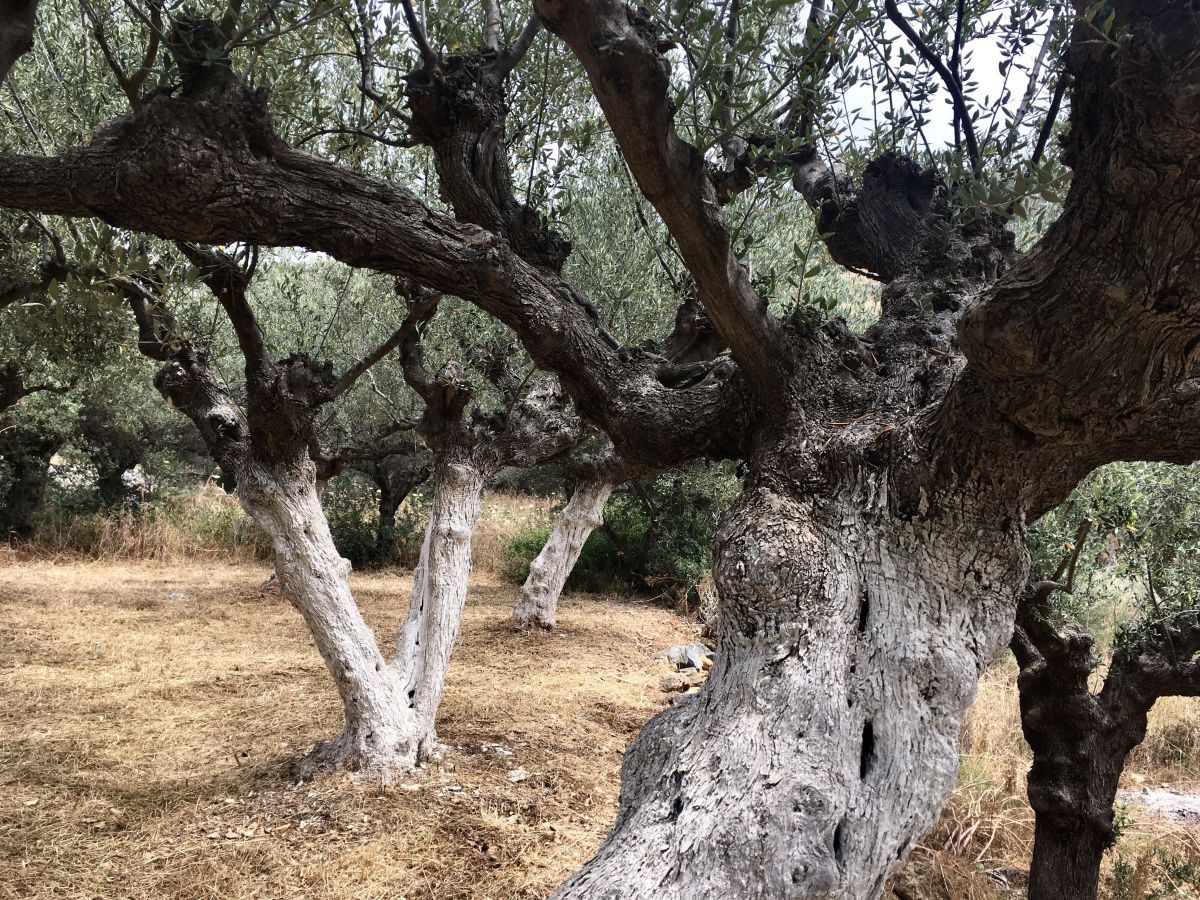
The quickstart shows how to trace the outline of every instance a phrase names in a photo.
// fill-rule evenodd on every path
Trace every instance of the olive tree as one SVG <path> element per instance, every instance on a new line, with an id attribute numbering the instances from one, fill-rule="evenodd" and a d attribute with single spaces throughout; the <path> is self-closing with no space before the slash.
<path id="1" fill-rule="evenodd" d="M 1095 898 L 1102 855 L 1115 837 L 1114 800 L 1127 757 L 1145 738 L 1150 710 L 1164 696 L 1200 696 L 1200 557 L 1200 480 L 1194 467 L 1185 468 L 1151 464 L 1125 464 L 1102 468 L 1079 487 L 1065 504 L 1037 525 L 1034 573 L 1021 599 L 1012 647 L 1021 669 L 1018 681 L 1023 729 L 1034 754 L 1027 785 L 1036 820 L 1030 898 Z M 1117 628 L 1102 680 L 1094 690 L 1091 680 L 1104 661 L 1085 622 L 1088 610 L 1114 593 L 1133 596 L 1133 608 Z M 1087 541 L 1098 532 L 1101 541 Z"/>
<path id="2" fill-rule="evenodd" d="M 748 475 L 713 545 L 720 651 L 703 691 L 648 722 L 626 752 L 617 822 L 595 856 L 563 884 L 556 897 L 872 897 L 935 818 L 956 781 L 958 728 L 981 671 L 1008 643 L 1029 564 L 1024 531 L 1093 468 L 1119 457 L 1187 462 L 1200 455 L 1196 361 L 1200 158 L 1197 153 L 1200 14 L 1188 0 L 1017 5 L 997 18 L 983 4 L 864 2 L 662 4 L 639 9 L 611 0 L 535 0 L 532 9 L 433 7 L 427 23 L 408 2 L 382 11 L 363 0 L 352 8 L 233 5 L 204 19 L 162 8 L 169 65 L 155 64 L 153 16 L 121 12 L 125 45 L 109 48 L 135 108 L 71 147 L 0 154 L 0 204 L 49 216 L 102 217 L 127 229 L 193 242 L 298 246 L 469 301 L 513 331 L 537 366 L 556 375 L 586 421 L 606 433 L 623 459 L 663 468 L 703 455 L 745 458 Z M 564 265 L 573 247 L 554 227 L 555 191 L 521 190 L 508 157 L 533 150 L 533 172 L 554 174 L 578 142 L 505 139 L 516 86 L 552 79 L 589 90 L 580 117 L 599 111 L 651 216 L 660 224 L 727 354 L 700 366 L 677 366 L 654 348 L 621 345 Z M 876 322 L 857 334 L 799 286 L 787 294 L 787 266 L 762 272 L 738 236 L 737 214 L 792 186 L 811 214 L 833 262 L 884 283 Z M 278 117 L 258 76 L 271 65 L 285 83 L 297 68 L 264 60 L 263 22 L 286 43 L 305 30 L 343 28 L 362 103 L 301 107 L 286 93 Z M 432 173 L 407 184 L 320 145 L 301 150 L 293 120 L 302 112 L 368 143 L 421 146 Z M 1032 89 L 986 98 L 964 49 L 972 35 L 999 36 L 1009 72 L 1034 27 L 1050 34 Z M 1071 170 L 1059 214 L 1042 239 L 1022 253 L 1005 225 L 1035 190 L 1057 197 L 1057 159 Z M 327 660 L 349 682 L 380 663 L 359 631 Z M 888 86 L 866 140 L 842 96 L 871 81 Z M 311 471 L 295 465 L 284 492 L 259 479 L 264 504 L 311 503 Z M 954 147 L 935 150 L 926 130 L 935 97 L 950 98 Z M 313 581 L 337 571 L 338 559 L 311 554 Z M 1052 137 L 1060 108 L 1070 103 L 1060 154 Z M 808 252 L 797 246 L 791 276 L 802 284 Z M 548 106 L 572 93 L 542 92 Z"/>

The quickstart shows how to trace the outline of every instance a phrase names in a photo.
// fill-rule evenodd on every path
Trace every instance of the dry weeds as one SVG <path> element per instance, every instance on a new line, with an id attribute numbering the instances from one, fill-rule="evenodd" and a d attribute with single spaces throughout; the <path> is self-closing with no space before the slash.
<path id="1" fill-rule="evenodd" d="M 259 593 L 267 566 L 4 563 L 0 557 L 0 734 L 0 898 L 467 898 L 495 900 L 541 897 L 591 854 L 613 818 L 622 749 L 641 723 L 663 705 L 661 648 L 696 636 L 696 626 L 669 612 L 629 601 L 580 595 L 564 599 L 560 631 L 550 636 L 515 633 L 505 623 L 516 589 L 476 576 L 448 685 L 439 734 L 453 749 L 444 765 L 386 790 L 333 777 L 299 785 L 288 780 L 288 763 L 339 725 L 336 695 L 297 614 L 276 593 Z M 898 896 L 921 900 L 980 900 L 1017 896 L 1028 862 L 1032 820 L 1023 798 L 1027 755 L 1020 736 L 1012 669 L 998 667 L 986 675 L 964 734 L 961 784 L 941 821 L 894 882 Z M 1115 862 L 1125 863 L 1122 898 L 1191 897 L 1155 854 L 1164 847 L 1184 863 L 1200 859 L 1200 831 L 1134 813 L 1106 867 L 1105 897 L 1113 896 Z M 1129 784 L 1176 782 L 1195 775 L 1196 706 L 1182 701 L 1158 709 L 1145 749 L 1131 765 Z M 389 641 L 404 610 L 409 578 L 388 573 L 353 577 L 357 596 L 384 643 Z"/>
<path id="2" fill-rule="evenodd" d="M 485 577 L 475 579 L 443 706 L 439 736 L 453 748 L 446 765 L 386 791 L 330 778 L 299 786 L 288 782 L 288 762 L 338 727 L 337 697 L 298 616 L 277 594 L 256 589 L 269 570 L 262 566 L 177 567 L 24 564 L 0 568 L 0 683 L 6 699 L 0 722 L 0 897 L 247 898 L 540 898 L 593 851 L 614 816 L 621 750 L 642 722 L 666 703 L 657 683 L 667 664 L 656 656 L 670 644 L 695 638 L 695 627 L 669 612 L 604 598 L 566 597 L 554 635 L 517 634 L 504 624 L 516 592 Z M 387 642 L 402 614 L 409 578 L 388 574 L 353 577 L 366 617 Z M 529 776 L 515 784 L 508 774 L 520 768 Z"/>

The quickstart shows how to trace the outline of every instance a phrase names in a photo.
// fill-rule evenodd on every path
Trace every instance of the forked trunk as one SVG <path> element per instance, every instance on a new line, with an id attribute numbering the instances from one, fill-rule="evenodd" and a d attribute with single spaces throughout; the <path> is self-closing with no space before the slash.
<path id="1" fill-rule="evenodd" d="M 320 501 L 310 462 L 297 470 L 269 471 L 252 464 L 239 473 L 239 497 L 246 511 L 270 534 L 275 550 L 275 567 L 282 594 L 301 612 L 339 692 L 344 711 L 345 727 L 340 737 L 319 746 L 300 768 L 306 774 L 319 767 L 369 772 L 386 780 L 417 765 L 424 734 L 406 696 L 404 674 L 394 663 L 386 660 L 354 601 L 349 584 L 350 565 L 336 550 Z"/>
<path id="2" fill-rule="evenodd" d="M 544 547 L 530 564 L 528 577 L 521 589 L 513 615 L 513 622 L 520 627 L 554 628 L 558 600 L 590 534 L 603 523 L 604 508 L 615 486 L 612 482 L 601 480 L 584 480 L 578 482 L 570 499 L 562 511 Z"/>
<path id="3" fill-rule="evenodd" d="M 346 722 L 341 736 L 317 747 L 301 767 L 302 775 L 323 768 L 356 770 L 387 781 L 422 764 L 434 751 L 436 740 L 434 722 L 466 595 L 472 530 L 479 514 L 484 475 L 467 462 L 439 464 L 433 504 L 406 622 L 400 631 L 397 657 L 387 661 L 352 597 L 349 581 L 350 564 L 337 552 L 324 515 L 310 462 L 297 471 L 269 471 L 253 465 L 239 475 L 239 495 L 245 509 L 272 537 L 281 592 L 301 612 L 339 690 Z"/>
<path id="4" fill-rule="evenodd" d="M 399 634 L 396 664 L 402 675 L 404 692 L 422 729 L 421 757 L 433 752 L 436 744 L 434 721 L 441 697 L 450 656 L 457 637 L 466 598 L 471 564 L 471 543 L 473 531 L 481 511 L 481 495 L 486 478 L 484 473 L 464 456 L 455 454 L 435 464 L 433 502 L 419 562 L 415 570 L 408 617 Z"/>
<path id="5" fill-rule="evenodd" d="M 714 550 L 714 574 L 720 595 L 718 652 L 707 683 L 695 698 L 660 714 L 643 729 L 625 755 L 618 821 L 596 856 L 557 891 L 558 900 L 705 900 L 709 898 L 878 898 L 889 873 L 934 823 L 956 780 L 959 720 L 973 697 L 979 672 L 1005 647 L 1011 632 L 1015 597 L 1008 586 L 1022 583 L 1026 560 L 1020 527 L 982 515 L 965 502 L 935 518 L 893 519 L 886 511 L 886 480 L 877 479 L 854 495 L 798 500 L 763 484 L 747 489 L 725 519 Z"/>
<path id="6" fill-rule="evenodd" d="M 1114 800 L 1128 754 L 1145 738 L 1149 712 L 1163 686 L 1159 671 L 1144 678 L 1142 666 L 1154 671 L 1157 661 L 1152 642 L 1123 647 L 1111 662 L 1101 691 L 1092 693 L 1088 680 L 1101 662 L 1093 651 L 1093 636 L 1072 621 L 1060 622 L 1038 587 L 1054 582 L 1041 582 L 1026 590 L 1011 647 L 1021 667 L 1018 679 L 1023 733 L 1034 755 L 1027 781 L 1029 802 L 1035 813 L 1035 836 L 1029 883 L 1029 900 L 1096 900 L 1103 852 L 1114 840 Z"/>

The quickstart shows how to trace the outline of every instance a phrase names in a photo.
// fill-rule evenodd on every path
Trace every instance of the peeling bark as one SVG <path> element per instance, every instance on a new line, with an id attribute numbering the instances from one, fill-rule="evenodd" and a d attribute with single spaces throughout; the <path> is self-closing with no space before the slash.
<path id="1" fill-rule="evenodd" d="M 572 496 L 560 514 L 543 548 L 530 564 L 528 576 L 521 589 L 513 614 L 513 622 L 519 627 L 554 628 L 558 600 L 590 534 L 602 524 L 604 507 L 616 485 L 611 480 L 589 479 L 577 482 Z"/>

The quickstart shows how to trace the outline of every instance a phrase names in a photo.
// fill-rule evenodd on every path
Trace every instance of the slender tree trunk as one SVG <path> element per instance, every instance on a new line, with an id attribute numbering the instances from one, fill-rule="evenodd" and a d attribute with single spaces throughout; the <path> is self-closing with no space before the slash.
<path id="1" fill-rule="evenodd" d="M 561 900 L 706 900 L 718 898 L 876 898 L 893 868 L 935 821 L 956 780 L 958 730 L 981 670 L 1008 644 L 1016 598 L 1009 585 L 1022 584 L 1027 565 L 1019 517 L 1002 522 L 963 502 L 935 518 L 892 519 L 881 506 L 884 480 L 845 495 L 799 501 L 767 485 L 748 487 L 725 519 L 714 551 L 714 575 L 720 595 L 717 662 L 698 696 L 651 719 L 626 752 L 617 823 L 596 856 L 554 894 Z"/>
<path id="2" fill-rule="evenodd" d="M 1042 582 L 1026 589 L 1011 647 L 1021 667 L 1018 682 L 1023 732 L 1034 756 L 1027 780 L 1029 802 L 1035 814 L 1035 836 L 1029 883 L 1029 900 L 1096 900 L 1103 854 L 1114 838 L 1114 800 L 1128 754 L 1144 739 L 1150 711 L 1161 687 L 1153 678 L 1139 678 L 1138 662 L 1146 661 L 1152 669 L 1154 653 L 1128 649 L 1111 662 L 1101 692 L 1093 694 L 1088 681 L 1100 662 L 1093 649 L 1093 637 L 1075 622 L 1059 623 L 1038 589 Z"/>
<path id="3" fill-rule="evenodd" d="M 376 484 L 379 490 L 378 513 L 379 518 L 377 527 L 376 544 L 379 559 L 384 562 L 391 562 L 395 559 L 396 517 L 402 499 L 392 487 L 389 478 L 376 479 Z"/>
<path id="4" fill-rule="evenodd" d="M 466 599 L 471 562 L 471 538 L 481 510 L 481 495 L 487 475 L 464 454 L 449 453 L 435 463 L 433 501 L 419 562 L 415 570 L 408 617 L 400 631 L 397 646 L 397 665 L 402 674 L 403 688 L 421 728 L 421 754 L 434 753 L 436 745 L 434 719 L 439 706 L 451 653 L 456 640 Z"/>
<path id="5" fill-rule="evenodd" d="M 553 628 L 555 624 L 557 603 L 565 584 L 578 560 L 584 545 L 593 531 L 603 523 L 603 510 L 616 485 L 606 480 L 584 480 L 577 483 L 571 498 L 562 511 L 543 549 L 530 564 L 528 576 L 521 590 L 513 615 L 513 622 L 521 627 Z"/>
<path id="6" fill-rule="evenodd" d="M 404 671 L 385 658 L 354 601 L 349 584 L 350 563 L 338 554 L 322 509 L 311 464 L 307 461 L 297 470 L 268 470 L 252 463 L 239 472 L 239 496 L 245 509 L 271 536 L 275 550 L 275 568 L 283 595 L 300 611 L 333 678 L 342 701 L 345 724 L 341 736 L 318 747 L 301 768 L 303 773 L 324 767 L 366 772 L 386 780 L 418 765 L 424 732 L 406 694 Z"/>

